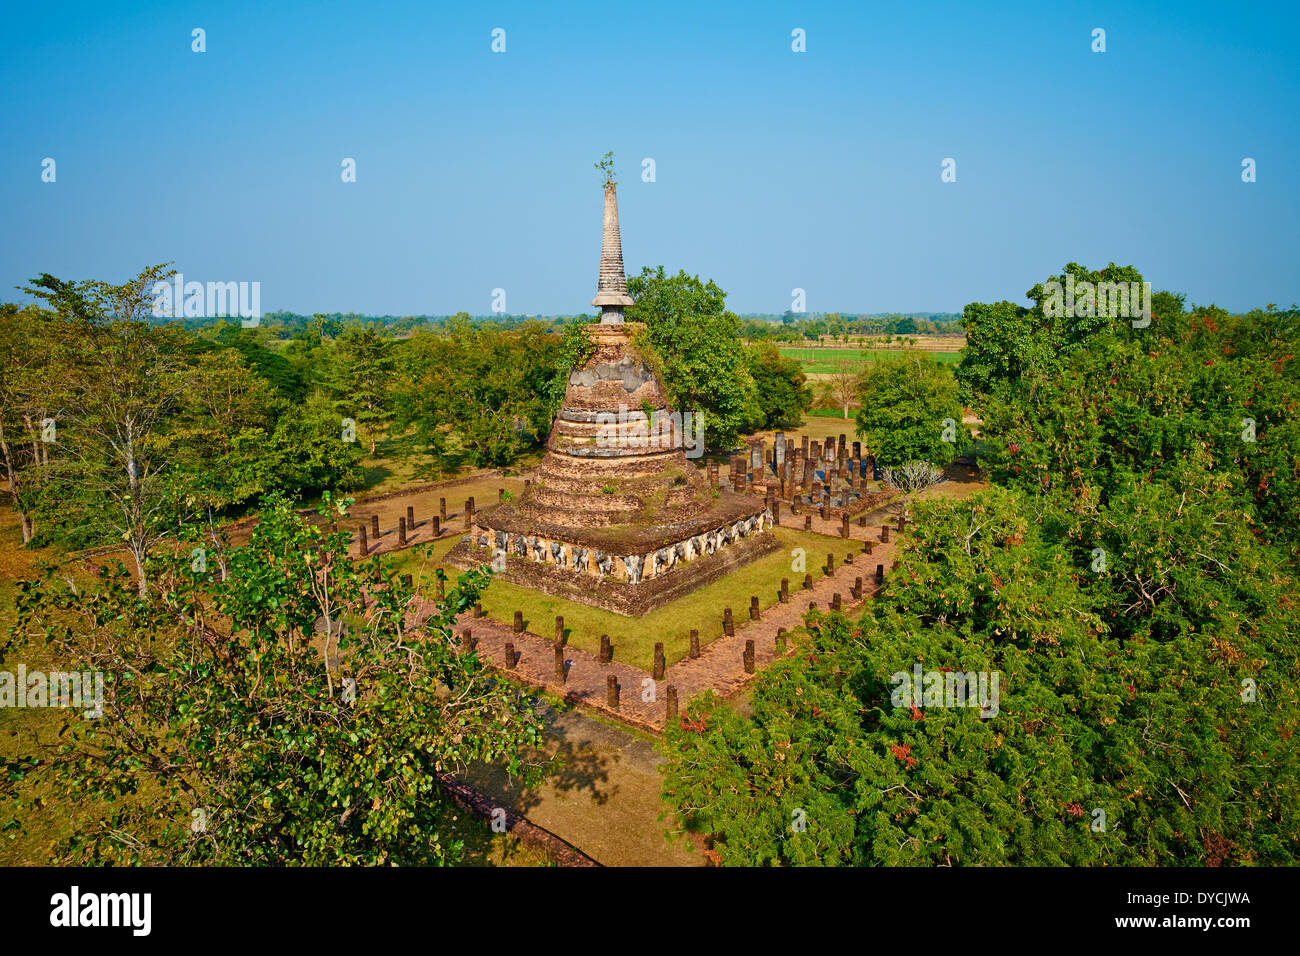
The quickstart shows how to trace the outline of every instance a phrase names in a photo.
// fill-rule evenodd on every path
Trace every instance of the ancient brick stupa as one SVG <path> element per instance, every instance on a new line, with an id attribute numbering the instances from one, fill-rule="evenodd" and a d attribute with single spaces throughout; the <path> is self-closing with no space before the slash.
<path id="1" fill-rule="evenodd" d="M 736 566 L 775 549 L 771 514 L 764 504 L 716 487 L 686 457 L 682 433 L 697 430 L 692 447 L 701 448 L 702 430 L 680 427 L 681 416 L 673 416 L 662 384 L 633 341 L 645 326 L 625 320 L 623 310 L 631 305 L 622 258 L 615 187 L 611 181 L 605 185 L 603 238 L 596 304 L 601 310 L 601 321 L 584 326 L 592 352 L 583 364 L 571 370 L 564 400 L 549 436 L 546 453 L 522 498 L 474 514 L 470 531 L 447 557 L 462 568 L 492 562 L 499 577 L 555 595 L 634 616 L 713 580 Z"/>

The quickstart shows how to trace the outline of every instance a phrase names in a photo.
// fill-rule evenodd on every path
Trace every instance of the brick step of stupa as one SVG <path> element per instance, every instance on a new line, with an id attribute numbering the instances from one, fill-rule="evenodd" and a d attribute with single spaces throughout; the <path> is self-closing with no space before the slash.
<path id="1" fill-rule="evenodd" d="M 653 409 L 648 419 L 641 410 L 613 412 L 570 412 L 577 420 L 566 419 L 563 415 L 555 420 L 555 429 L 557 434 L 578 438 L 602 438 L 610 440 L 639 438 L 646 439 L 660 435 L 671 419 L 667 408 Z M 660 424 L 654 426 L 657 419 Z"/>
<path id="2" fill-rule="evenodd" d="M 575 507 L 575 497 L 573 493 L 559 492 L 534 487 L 530 501 L 534 508 L 542 510 L 558 523 L 570 523 L 561 516 L 568 514 L 580 520 L 602 526 L 630 522 L 643 507 L 641 500 L 631 496 L 603 495 L 590 496 L 582 501 L 582 507 Z"/>
<path id="3" fill-rule="evenodd" d="M 551 449 L 543 459 L 536 472 L 539 479 L 545 480 L 551 477 L 574 480 L 591 484 L 598 484 L 608 479 L 626 478 L 630 479 L 687 476 L 693 471 L 679 450 L 660 451 L 622 457 L 578 457 Z"/>
<path id="4" fill-rule="evenodd" d="M 564 512 L 581 513 L 588 510 L 608 511 L 612 513 L 630 515 L 652 504 L 656 511 L 668 511 L 689 506 L 697 502 L 696 490 L 688 486 L 681 488 L 660 488 L 648 494 L 619 494 L 613 491 L 604 492 L 600 491 L 579 493 L 548 488 L 534 489 L 531 500 L 535 506 L 553 512 Z"/>

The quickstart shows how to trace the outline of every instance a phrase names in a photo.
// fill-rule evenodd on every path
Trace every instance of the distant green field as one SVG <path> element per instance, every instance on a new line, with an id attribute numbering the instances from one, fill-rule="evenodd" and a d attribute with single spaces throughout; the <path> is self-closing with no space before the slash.
<path id="1" fill-rule="evenodd" d="M 781 347 L 780 352 L 783 357 L 795 359 L 804 365 L 805 372 L 813 374 L 829 374 L 839 370 L 845 365 L 856 365 L 878 361 L 882 356 L 904 354 L 905 349 L 864 348 Z M 953 365 L 959 361 L 960 351 L 926 351 L 936 362 Z"/>

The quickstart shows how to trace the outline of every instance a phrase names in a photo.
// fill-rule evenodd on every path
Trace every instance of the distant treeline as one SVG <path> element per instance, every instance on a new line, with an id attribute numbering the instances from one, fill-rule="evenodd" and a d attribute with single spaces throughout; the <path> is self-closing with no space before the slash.
<path id="1" fill-rule="evenodd" d="M 780 341 L 817 340 L 824 336 L 955 334 L 963 331 L 961 314 L 955 313 L 888 313 L 853 315 L 837 313 L 798 314 L 786 311 L 783 315 L 755 313 L 739 316 L 741 333 L 745 339 Z M 451 315 L 394 316 L 353 313 L 316 313 L 309 315 L 286 311 L 264 313 L 258 325 L 268 328 L 276 339 L 289 339 L 297 332 L 314 327 L 323 335 L 332 339 L 350 324 L 377 326 L 397 335 L 421 329 L 435 330 L 447 328 L 454 319 L 487 328 L 515 329 L 530 321 L 557 329 L 576 322 L 596 320 L 598 315 L 543 316 L 502 314 L 472 315 L 462 312 Z M 187 317 L 182 323 L 187 330 L 199 331 L 224 322 L 233 322 L 233 317 Z"/>
<path id="2" fill-rule="evenodd" d="M 787 312 L 780 316 L 745 316 L 740 319 L 742 334 L 748 339 L 782 342 L 817 341 L 826 336 L 847 340 L 854 337 L 878 335 L 926 335 L 959 334 L 964 331 L 961 314 L 936 313 L 857 315 L 834 313 L 799 314 Z"/>
<path id="3" fill-rule="evenodd" d="M 434 330 L 447 328 L 454 319 L 489 328 L 514 329 L 530 321 L 557 328 L 579 321 L 588 321 L 597 318 L 597 314 L 570 316 L 536 316 L 499 314 L 472 316 L 464 312 L 448 315 L 395 316 L 354 313 L 316 313 L 309 315 L 286 311 L 264 312 L 257 325 L 269 329 L 275 338 L 288 339 L 298 332 L 314 328 L 327 338 L 334 338 L 349 325 L 375 326 L 400 334 L 422 329 Z M 224 324 L 240 322 L 237 317 L 225 316 L 186 317 L 182 323 L 185 330 L 200 331 Z M 172 324 L 177 321 L 171 317 L 157 321 Z"/>
<path id="4" fill-rule="evenodd" d="M 816 313 L 804 314 L 787 311 L 781 314 L 771 313 L 741 313 L 740 318 L 788 324 L 804 318 L 820 318 L 832 315 L 837 315 L 850 322 L 855 322 L 879 319 L 895 321 L 907 318 L 930 321 L 938 324 L 960 322 L 962 317 L 961 313 L 940 312 L 936 313 L 928 312 L 899 313 L 895 312 L 855 314 L 841 313 Z"/>

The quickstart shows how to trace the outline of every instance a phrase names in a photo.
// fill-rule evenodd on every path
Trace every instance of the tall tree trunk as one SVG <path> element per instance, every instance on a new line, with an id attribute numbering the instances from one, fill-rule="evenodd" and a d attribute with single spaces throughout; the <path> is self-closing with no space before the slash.
<path id="1" fill-rule="evenodd" d="M 142 600 L 148 598 L 148 582 L 144 565 L 145 556 L 142 547 L 134 540 L 131 544 L 131 550 L 136 565 L 138 577 L 137 581 L 138 595 Z"/>
<path id="2" fill-rule="evenodd" d="M 39 436 L 40 432 L 33 424 L 32 418 L 29 415 L 23 414 L 24 425 L 30 437 L 31 435 L 31 449 L 33 465 L 37 467 L 42 467 L 41 444 Z M 43 464 L 48 465 L 48 459 Z"/>

